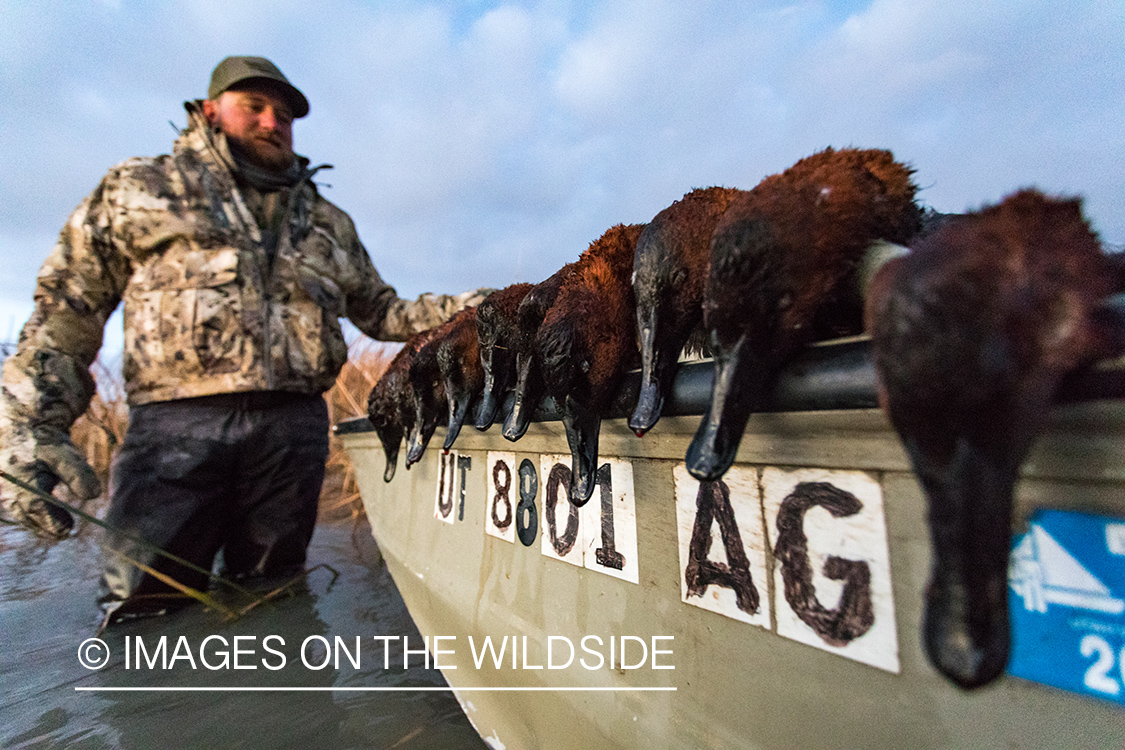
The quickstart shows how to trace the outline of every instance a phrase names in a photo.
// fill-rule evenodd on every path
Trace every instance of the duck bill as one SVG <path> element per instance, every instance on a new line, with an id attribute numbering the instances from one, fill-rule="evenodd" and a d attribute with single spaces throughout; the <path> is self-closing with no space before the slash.
<path id="1" fill-rule="evenodd" d="M 481 400 L 475 424 L 477 429 L 483 431 L 488 429 L 494 423 L 499 405 L 499 400 L 496 394 L 503 389 L 499 387 L 498 378 L 494 371 L 493 364 L 501 366 L 502 362 L 498 362 L 495 353 L 482 349 L 480 361 L 484 372 L 484 383 L 481 396 Z"/>
<path id="2" fill-rule="evenodd" d="M 516 358 L 517 379 L 513 406 L 505 421 L 502 436 L 511 441 L 516 441 L 526 433 L 539 400 L 542 388 L 539 381 L 533 357 L 520 353 Z"/>
<path id="3" fill-rule="evenodd" d="M 656 424 L 661 414 L 664 398 L 664 389 L 661 382 L 662 359 L 656 339 L 656 313 L 655 308 L 647 313 L 638 308 L 638 331 L 641 356 L 641 381 L 637 404 L 628 421 L 628 425 L 638 437 L 642 436 Z"/>
<path id="4" fill-rule="evenodd" d="M 601 418 L 597 413 L 576 402 L 572 397 L 566 397 L 563 421 L 572 458 L 569 498 L 571 503 L 578 507 L 585 505 L 592 495 L 596 484 L 597 461 Z"/>
<path id="5" fill-rule="evenodd" d="M 435 431 L 438 421 L 435 413 L 427 413 L 433 411 L 425 408 L 420 397 L 415 395 L 415 416 L 414 423 L 410 429 L 407 441 L 408 450 L 405 464 L 407 468 L 421 460 L 430 439 Z"/>
<path id="6" fill-rule="evenodd" d="M 491 376 L 486 376 L 485 383 L 485 389 L 482 393 L 481 399 L 475 426 L 478 430 L 483 431 L 488 430 L 495 421 L 498 408 L 498 400 L 494 395 Z"/>
<path id="7" fill-rule="evenodd" d="M 741 337 L 731 349 L 716 347 L 714 359 L 714 383 L 710 405 L 688 449 L 685 460 L 689 473 L 701 481 L 719 480 L 734 462 L 744 429 L 766 381 L 764 369 L 759 361 L 743 354 L 748 351 Z"/>
<path id="8" fill-rule="evenodd" d="M 1004 671 L 1009 655 L 1008 586 L 1012 500 L 1019 464 L 989 455 L 987 451 L 963 438 L 957 441 L 951 462 L 935 472 L 907 444 L 926 493 L 934 557 L 923 623 L 923 640 L 930 661 L 943 675 L 968 690 L 990 683 Z"/>
<path id="9" fill-rule="evenodd" d="M 444 451 L 449 451 L 457 437 L 468 413 L 472 397 L 471 391 L 467 390 L 456 391 L 451 383 L 447 382 L 446 388 L 449 411 L 448 428 L 443 447 Z"/>
<path id="10" fill-rule="evenodd" d="M 386 461 L 385 470 L 383 476 L 385 482 L 391 482 L 395 474 L 402 435 L 402 430 L 389 428 L 375 429 L 382 445 Z"/>

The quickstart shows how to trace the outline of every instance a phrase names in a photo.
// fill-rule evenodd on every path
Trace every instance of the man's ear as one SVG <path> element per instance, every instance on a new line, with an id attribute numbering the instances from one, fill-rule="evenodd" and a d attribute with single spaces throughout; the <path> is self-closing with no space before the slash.
<path id="1" fill-rule="evenodd" d="M 219 118 L 219 110 L 218 101 L 215 100 L 206 99 L 202 101 L 202 107 L 203 113 L 210 124 L 214 127 L 217 123 Z"/>

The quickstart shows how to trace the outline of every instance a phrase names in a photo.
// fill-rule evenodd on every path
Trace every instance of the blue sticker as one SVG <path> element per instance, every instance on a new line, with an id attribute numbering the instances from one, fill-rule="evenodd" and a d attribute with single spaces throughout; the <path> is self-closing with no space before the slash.
<path id="1" fill-rule="evenodd" d="M 1032 516 L 1028 532 L 1014 540 L 1009 569 L 1009 601 L 1012 641 L 1008 674 L 1063 689 L 1125 704 L 1125 520 L 1061 511 L 1039 511 Z"/>

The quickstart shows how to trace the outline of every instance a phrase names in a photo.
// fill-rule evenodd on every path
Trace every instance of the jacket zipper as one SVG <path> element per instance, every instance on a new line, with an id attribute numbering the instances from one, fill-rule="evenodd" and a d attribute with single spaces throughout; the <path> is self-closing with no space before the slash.
<path id="1" fill-rule="evenodd" d="M 310 169 L 306 168 L 299 181 L 290 188 L 290 194 L 279 226 L 277 242 L 272 263 L 270 263 L 262 243 L 257 243 L 259 251 L 256 255 L 263 284 L 263 344 L 265 348 L 265 377 L 268 390 L 274 390 L 276 386 L 276 377 L 272 355 L 272 330 L 271 326 L 272 296 L 270 292 L 273 275 L 282 253 L 282 246 L 287 243 L 291 244 L 292 233 L 290 227 L 294 212 L 298 210 L 302 192 L 306 183 L 311 183 L 313 177 L 319 170 L 333 167 L 326 164 Z M 303 232 L 307 227 L 310 216 L 300 216 L 299 232 Z"/>

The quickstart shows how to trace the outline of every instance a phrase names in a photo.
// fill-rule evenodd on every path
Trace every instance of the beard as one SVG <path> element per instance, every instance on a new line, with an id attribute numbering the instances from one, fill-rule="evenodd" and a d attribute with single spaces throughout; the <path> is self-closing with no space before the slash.
<path id="1" fill-rule="evenodd" d="M 238 156 L 256 166 L 271 172 L 280 173 L 286 172 L 294 162 L 295 155 L 291 148 L 287 146 L 281 138 L 274 133 L 266 131 L 255 131 L 242 136 L 234 136 L 227 132 L 227 139 L 232 149 L 237 152 Z"/>

